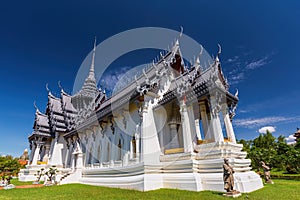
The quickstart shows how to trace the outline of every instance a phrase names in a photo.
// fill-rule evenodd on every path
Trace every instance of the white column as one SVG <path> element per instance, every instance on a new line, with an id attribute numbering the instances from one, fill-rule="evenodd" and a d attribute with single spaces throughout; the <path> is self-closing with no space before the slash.
<path id="1" fill-rule="evenodd" d="M 32 161 L 32 165 L 37 165 L 38 157 L 39 157 L 39 153 L 41 145 L 41 143 L 37 141 L 36 143 L 36 147 L 34 151 L 34 155 Z"/>
<path id="2" fill-rule="evenodd" d="M 128 141 L 128 135 L 126 135 L 124 139 L 124 152 L 122 160 L 122 164 L 123 166 L 127 166 L 129 161 L 130 155 L 130 148 L 131 140 Z"/>
<path id="3" fill-rule="evenodd" d="M 112 167 L 114 166 L 114 149 L 113 151 L 114 147 L 113 141 L 114 142 L 112 138 L 112 141 L 108 143 L 109 147 L 109 166 Z"/>
<path id="4" fill-rule="evenodd" d="M 210 127 L 212 128 L 213 132 L 213 137 L 215 142 L 222 142 L 224 141 L 224 137 L 223 136 L 221 124 L 219 116 L 219 110 L 213 111 L 212 109 L 211 114 L 211 118 Z M 211 104 L 211 108 L 215 108 L 220 105 L 218 105 L 214 96 L 211 96 L 210 99 Z M 215 112 L 217 113 L 212 113 Z"/>
<path id="5" fill-rule="evenodd" d="M 95 126 L 92 130 L 93 130 L 91 137 L 92 136 L 91 140 L 92 138 L 92 145 L 91 160 L 91 166 L 94 166 L 94 162 L 95 164 L 98 160 L 98 149 L 99 145 L 96 141 L 97 134 L 97 130 Z"/>
<path id="6" fill-rule="evenodd" d="M 206 108 L 205 101 L 200 101 L 199 104 L 200 110 L 200 114 L 202 123 L 203 131 L 204 139 L 208 139 L 209 138 L 208 135 L 209 133 L 208 132 L 209 124 L 207 114 Z"/>
<path id="7" fill-rule="evenodd" d="M 177 129 L 177 123 L 176 119 L 173 119 L 173 120 L 169 122 L 170 130 L 170 139 L 168 147 L 169 145 L 169 149 L 179 148 L 179 141 Z"/>
<path id="8" fill-rule="evenodd" d="M 141 139 L 140 137 L 141 143 L 141 162 L 144 162 L 145 165 L 150 164 L 155 164 L 160 162 L 159 157 L 161 153 L 158 137 L 157 131 L 154 119 L 154 114 L 151 105 L 150 106 L 148 102 L 152 98 L 144 94 L 145 104 L 143 108 L 143 120 L 141 128 Z"/>
<path id="9" fill-rule="evenodd" d="M 54 165 L 58 166 L 56 167 L 61 167 L 63 166 L 62 157 L 62 151 L 64 147 L 64 145 L 62 141 L 63 141 L 63 137 L 62 139 L 59 133 L 56 133 L 56 136 L 54 140 L 53 138 L 54 142 L 53 149 L 51 157 L 49 161 L 49 164 Z"/>
<path id="10" fill-rule="evenodd" d="M 89 144 L 89 136 L 87 132 L 84 134 L 86 134 L 85 147 L 84 151 L 83 149 L 83 154 L 86 155 L 82 158 L 84 158 L 83 164 L 86 168 L 88 165 L 89 151 L 89 147 L 90 149 Z"/>
<path id="11" fill-rule="evenodd" d="M 32 164 L 33 159 L 36 147 L 36 146 L 33 141 L 30 141 L 31 149 L 30 155 L 29 158 L 29 165 Z"/>
<path id="12" fill-rule="evenodd" d="M 135 135 L 136 141 L 136 156 L 138 162 L 140 159 L 140 139 L 139 134 L 137 134 Z"/>
<path id="13" fill-rule="evenodd" d="M 193 152 L 192 138 L 191 121 L 190 121 L 188 113 L 187 108 L 185 101 L 181 101 L 180 109 L 181 115 L 181 122 L 183 134 L 184 152 Z"/>
<path id="14" fill-rule="evenodd" d="M 133 147 L 134 149 L 133 144 L 133 137 L 131 137 L 130 142 L 130 149 L 129 147 L 130 151 L 130 159 L 134 158 L 133 157 Z"/>
<path id="15" fill-rule="evenodd" d="M 202 138 L 200 130 L 199 119 L 197 119 L 193 122 L 195 122 L 195 128 L 196 132 L 197 140 L 202 140 Z"/>
<path id="16" fill-rule="evenodd" d="M 74 155 L 76 147 L 75 149 L 75 143 L 72 139 L 71 141 L 70 148 L 70 158 L 71 156 L 70 161 L 70 168 L 71 166 L 72 170 L 75 170 L 75 155 Z"/>
<path id="17" fill-rule="evenodd" d="M 190 124 L 191 134 L 192 142 L 196 144 L 197 144 L 197 138 L 201 137 L 199 124 L 199 120 L 195 120 L 194 111 L 194 109 L 193 104 L 189 104 L 191 105 L 187 106 L 187 111 Z"/>
<path id="18" fill-rule="evenodd" d="M 234 132 L 231 120 L 230 119 L 228 111 L 228 108 L 226 104 L 223 104 L 222 107 L 222 113 L 224 121 L 225 126 L 228 139 L 233 143 L 236 143 L 235 133 Z"/>
<path id="19" fill-rule="evenodd" d="M 45 154 L 43 158 L 43 162 L 47 162 L 48 163 L 49 158 L 49 154 L 51 145 L 50 144 L 46 144 L 45 147 Z"/>
<path id="20" fill-rule="evenodd" d="M 81 170 L 83 167 L 83 154 L 80 147 L 78 142 L 76 140 L 76 151 L 75 149 L 76 153 L 75 151 L 76 157 L 75 155 L 76 159 L 76 165 L 75 169 L 77 170 Z"/>

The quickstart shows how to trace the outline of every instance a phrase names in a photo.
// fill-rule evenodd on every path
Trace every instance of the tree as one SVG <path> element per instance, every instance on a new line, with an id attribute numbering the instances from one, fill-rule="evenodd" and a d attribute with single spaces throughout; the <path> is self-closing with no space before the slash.
<path id="1" fill-rule="evenodd" d="M 0 156 L 0 174 L 5 175 L 16 175 L 19 171 L 21 167 L 21 165 L 19 163 L 17 158 L 13 158 L 13 157 L 9 155 L 7 156 Z"/>
<path id="2" fill-rule="evenodd" d="M 286 171 L 289 173 L 300 173 L 300 165 L 299 167 L 300 159 L 300 144 L 298 141 L 296 145 L 289 145 L 287 144 L 283 135 L 280 136 L 276 139 L 268 130 L 266 134 L 261 134 L 256 138 L 253 141 L 249 140 L 250 141 L 245 140 L 241 140 L 238 142 L 244 145 L 243 150 L 247 152 L 247 158 L 252 159 L 252 165 L 253 169 L 259 170 L 260 167 L 258 162 L 262 161 L 266 162 L 271 168 L 275 168 L 279 170 Z"/>

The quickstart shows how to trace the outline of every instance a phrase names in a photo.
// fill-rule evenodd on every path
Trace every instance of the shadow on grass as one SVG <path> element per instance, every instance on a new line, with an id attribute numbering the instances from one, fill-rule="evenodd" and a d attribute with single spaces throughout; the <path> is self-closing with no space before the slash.
<path id="1" fill-rule="evenodd" d="M 212 193 L 212 194 L 224 196 L 222 195 L 226 193 L 223 192 L 211 191 L 210 191 L 208 191 Z"/>

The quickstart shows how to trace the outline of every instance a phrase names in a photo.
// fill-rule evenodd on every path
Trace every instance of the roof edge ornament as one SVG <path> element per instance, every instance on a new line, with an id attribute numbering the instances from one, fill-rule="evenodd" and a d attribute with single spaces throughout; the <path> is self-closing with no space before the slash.
<path id="1" fill-rule="evenodd" d="M 64 93 L 64 90 L 61 84 L 61 81 L 58 81 L 58 87 L 62 90 L 60 91 Z"/>
<path id="2" fill-rule="evenodd" d="M 46 89 L 48 93 L 48 95 L 51 95 L 52 97 L 52 94 L 48 86 L 48 83 L 46 83 Z"/>
<path id="3" fill-rule="evenodd" d="M 238 98 L 239 91 L 237 87 L 236 89 L 236 92 L 234 96 Z"/>
<path id="4" fill-rule="evenodd" d="M 201 47 L 201 49 L 196 59 L 195 63 L 198 65 L 199 65 L 200 68 L 200 58 L 203 53 L 203 49 L 204 49 L 202 45 L 200 45 Z"/>
<path id="5" fill-rule="evenodd" d="M 219 49 L 215 60 L 218 62 L 219 62 L 219 58 L 222 51 L 221 45 L 218 43 L 218 47 Z"/>
<path id="6" fill-rule="evenodd" d="M 36 104 L 36 101 L 33 102 L 34 107 L 36 110 L 36 112 L 40 112 Z"/>
<path id="7" fill-rule="evenodd" d="M 181 38 L 183 34 L 183 29 L 184 31 L 183 26 L 182 27 L 181 25 L 180 30 L 181 28 L 179 38 Z"/>

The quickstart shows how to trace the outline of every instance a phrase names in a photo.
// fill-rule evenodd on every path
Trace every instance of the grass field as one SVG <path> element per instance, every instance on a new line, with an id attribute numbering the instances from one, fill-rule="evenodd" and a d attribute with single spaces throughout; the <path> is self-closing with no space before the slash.
<path id="1" fill-rule="evenodd" d="M 38 199 L 38 200 L 49 199 L 145 199 L 149 200 L 156 199 L 170 199 L 174 200 L 181 199 L 200 199 L 211 200 L 226 199 L 221 193 L 208 191 L 200 192 L 195 192 L 167 189 L 163 189 L 147 192 L 142 192 L 130 190 L 126 190 L 84 185 L 76 184 L 71 184 L 67 185 L 37 188 L 4 190 L 0 190 L 0 199 L 8 200 L 13 199 L 29 199 L 33 200 Z M 286 199 L 291 200 L 300 200 L 300 181 L 288 180 L 274 180 L 275 184 L 273 185 L 267 185 L 262 189 L 248 194 L 244 194 L 237 199 L 277 200 L 275 199 L 282 200 Z"/>

